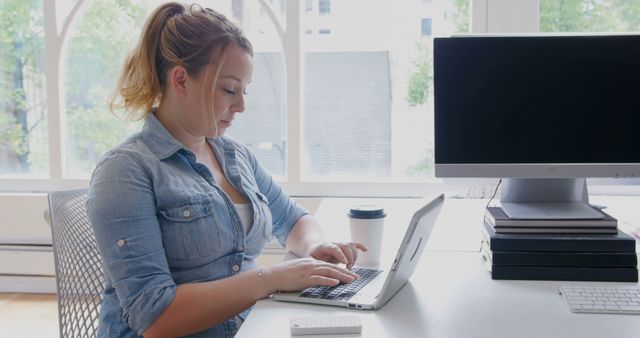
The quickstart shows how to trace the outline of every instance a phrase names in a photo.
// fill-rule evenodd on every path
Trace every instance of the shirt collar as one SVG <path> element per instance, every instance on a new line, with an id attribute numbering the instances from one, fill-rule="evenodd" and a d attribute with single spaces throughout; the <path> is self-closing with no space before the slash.
<path id="1" fill-rule="evenodd" d="M 155 109 L 147 115 L 141 134 L 142 134 L 143 140 L 149 149 L 161 160 L 166 159 L 181 149 L 187 150 L 182 143 L 175 139 L 155 116 Z"/>
<path id="2" fill-rule="evenodd" d="M 182 149 L 189 153 L 192 153 L 184 145 L 173 137 L 159 120 L 155 117 L 155 107 L 147 116 L 141 133 L 144 141 L 148 148 L 162 161 Z M 218 137 L 214 138 L 207 138 L 209 144 L 227 149 L 229 145 L 223 137 Z"/>

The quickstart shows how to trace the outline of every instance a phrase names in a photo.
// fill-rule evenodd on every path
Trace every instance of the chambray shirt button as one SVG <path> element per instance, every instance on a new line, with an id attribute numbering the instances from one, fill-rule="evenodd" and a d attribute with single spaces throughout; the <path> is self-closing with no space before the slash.
<path id="1" fill-rule="evenodd" d="M 241 268 L 237 265 L 234 265 L 232 268 L 232 269 L 234 272 L 238 272 L 240 269 Z"/>
<path id="2" fill-rule="evenodd" d="M 245 248 L 241 245 L 239 246 L 238 247 L 238 251 L 243 251 L 244 249 Z"/>
<path id="3" fill-rule="evenodd" d="M 183 214 L 184 218 L 187 218 L 191 216 L 191 213 L 189 209 L 187 209 L 183 211 Z"/>
<path id="4" fill-rule="evenodd" d="M 117 245 L 120 247 L 123 247 L 125 243 L 126 242 L 122 239 L 121 239 L 117 241 Z"/>

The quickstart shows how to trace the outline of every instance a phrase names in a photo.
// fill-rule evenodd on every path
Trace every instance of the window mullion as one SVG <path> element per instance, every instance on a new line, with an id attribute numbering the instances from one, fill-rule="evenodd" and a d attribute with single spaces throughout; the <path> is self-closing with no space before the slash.
<path id="1" fill-rule="evenodd" d="M 58 181 L 62 180 L 63 174 L 63 163 L 65 162 L 63 158 L 62 135 L 62 126 L 60 106 L 60 83 L 59 78 L 60 74 L 59 70 L 60 60 L 60 41 L 57 34 L 57 26 L 55 5 L 55 1 L 44 1 L 43 4 L 45 27 L 44 35 L 45 39 L 45 53 L 46 99 L 48 117 L 49 149 L 49 158 L 50 176 L 53 181 Z"/>
<path id="2" fill-rule="evenodd" d="M 539 0 L 484 0 L 480 2 L 486 2 L 486 33 L 533 33 L 539 31 Z"/>
<path id="3" fill-rule="evenodd" d="M 470 0 L 470 33 L 487 33 L 487 20 L 488 0 Z"/>
<path id="4" fill-rule="evenodd" d="M 302 49 L 301 22 L 302 12 L 301 2 L 297 0 L 289 0 L 287 4 L 287 26 L 283 46 L 285 56 L 286 72 L 286 135 L 287 171 L 286 175 L 288 183 L 297 183 L 301 181 L 301 173 L 302 169 L 301 156 L 303 137 L 303 117 L 304 103 L 303 99 L 304 93 L 304 55 Z"/>

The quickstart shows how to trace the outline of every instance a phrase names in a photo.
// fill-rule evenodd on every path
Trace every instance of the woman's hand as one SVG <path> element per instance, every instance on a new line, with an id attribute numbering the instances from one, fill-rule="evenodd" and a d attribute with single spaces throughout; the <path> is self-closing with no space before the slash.
<path id="1" fill-rule="evenodd" d="M 364 245 L 358 242 L 324 242 L 312 247 L 309 253 L 310 256 L 319 260 L 334 263 L 342 263 L 346 265 L 347 269 L 351 270 L 356 261 L 358 254 L 358 250 L 365 252 L 368 250 Z"/>
<path id="2" fill-rule="evenodd" d="M 276 291 L 295 291 L 315 286 L 334 286 L 341 282 L 344 283 L 349 283 L 358 278 L 358 275 L 344 268 L 334 264 L 317 260 L 312 258 L 301 258 L 277 264 L 264 270 L 264 276 L 266 285 L 270 294 Z"/>

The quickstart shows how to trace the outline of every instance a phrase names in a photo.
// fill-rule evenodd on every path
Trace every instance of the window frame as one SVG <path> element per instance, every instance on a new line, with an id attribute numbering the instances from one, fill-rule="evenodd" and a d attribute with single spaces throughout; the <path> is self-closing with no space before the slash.
<path id="1" fill-rule="evenodd" d="M 400 182 L 392 179 L 382 182 L 360 182 L 302 181 L 301 153 L 303 149 L 304 91 L 304 50 L 302 44 L 305 33 L 301 28 L 301 22 L 306 14 L 306 2 L 295 0 L 286 0 L 286 28 L 279 22 L 267 0 L 258 0 L 275 26 L 281 40 L 285 60 L 286 82 L 286 155 L 285 180 L 279 182 L 291 196 L 312 197 L 343 196 L 388 197 L 417 197 L 453 188 L 457 185 L 435 179 L 424 182 Z M 49 178 L 6 176 L 0 178 L 0 192 L 44 192 L 87 187 L 91 180 L 66 178 L 67 166 L 65 119 L 63 93 L 64 55 L 69 37 L 69 33 L 93 0 L 77 0 L 60 28 L 57 24 L 56 1 L 43 0 L 45 28 L 45 57 L 47 105 L 49 129 Z M 470 0 L 470 33 L 533 32 L 538 32 L 539 10 L 539 0 Z M 640 187 L 627 187 L 623 189 L 612 180 L 601 180 L 591 192 L 626 194 L 640 194 Z"/>

